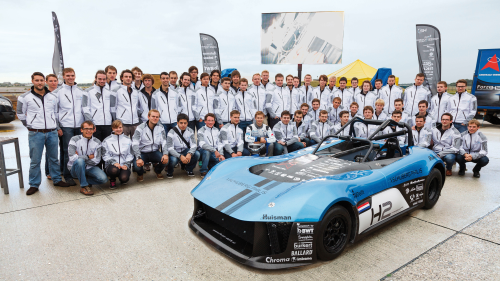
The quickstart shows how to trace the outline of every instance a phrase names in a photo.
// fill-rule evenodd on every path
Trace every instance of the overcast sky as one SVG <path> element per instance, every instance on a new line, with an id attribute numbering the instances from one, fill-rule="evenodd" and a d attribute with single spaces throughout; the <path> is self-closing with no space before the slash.
<path id="1" fill-rule="evenodd" d="M 272 77 L 278 72 L 297 75 L 297 65 L 260 65 L 260 48 L 261 13 L 282 12 L 345 11 L 345 23 L 342 65 L 303 65 L 303 74 L 309 73 L 316 77 L 322 74 L 328 74 L 358 59 L 376 68 L 390 67 L 401 83 L 412 82 L 419 69 L 415 39 L 415 24 L 432 24 L 440 30 L 442 38 L 442 79 L 451 82 L 461 78 L 472 78 L 477 58 L 477 49 L 500 48 L 499 12 L 500 6 L 499 0 L 483 1 L 379 1 L 278 1 L 274 0 L 260 1 L 188 1 L 184 0 L 168 1 L 57 1 L 1 0 L 0 33 L 0 82 L 29 82 L 31 73 L 37 70 L 47 74 L 52 72 L 51 64 L 54 46 L 54 36 L 50 11 L 56 11 L 61 27 L 62 46 L 65 66 L 76 69 L 77 82 L 84 83 L 92 81 L 96 71 L 110 64 L 115 65 L 119 71 L 138 65 L 145 73 L 157 74 L 163 71 L 175 70 L 179 73 L 185 71 L 192 65 L 202 67 L 199 33 L 206 33 L 215 37 L 219 43 L 222 68 L 237 68 L 247 79 L 254 73 L 268 68 Z"/>

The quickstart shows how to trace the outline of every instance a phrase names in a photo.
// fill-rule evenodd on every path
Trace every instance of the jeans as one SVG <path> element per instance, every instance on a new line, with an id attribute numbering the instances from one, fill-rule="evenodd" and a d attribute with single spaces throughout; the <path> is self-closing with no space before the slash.
<path id="1" fill-rule="evenodd" d="M 200 120 L 196 121 L 196 127 L 198 131 L 204 126 L 205 126 L 205 122 L 203 121 L 198 121 Z"/>
<path id="2" fill-rule="evenodd" d="M 169 124 L 163 124 L 164 129 L 165 131 L 165 135 L 167 135 L 170 130 L 174 128 L 177 124 L 178 123 L 173 123 Z"/>
<path id="3" fill-rule="evenodd" d="M 189 121 L 188 123 L 188 127 L 192 129 L 194 133 L 196 126 L 196 122 L 194 119 L 193 121 Z"/>
<path id="4" fill-rule="evenodd" d="M 141 157 L 144 163 L 158 163 L 154 168 L 154 170 L 156 174 L 160 174 L 162 171 L 167 165 L 160 162 L 163 155 L 162 152 L 158 151 L 152 151 L 154 152 L 142 153 L 141 151 Z M 133 166 L 135 173 L 136 171 L 139 176 L 142 176 L 144 173 L 144 166 L 140 167 L 137 166 L 137 162 L 135 159 L 133 162 Z"/>
<path id="5" fill-rule="evenodd" d="M 468 126 L 467 125 L 463 125 L 460 123 L 456 123 L 454 122 L 453 124 L 456 129 L 461 133 L 462 133 L 468 130 Z"/>
<path id="6" fill-rule="evenodd" d="M 475 167 L 473 168 L 473 172 L 478 172 L 480 171 L 482 167 L 486 166 L 489 162 L 489 158 L 486 156 L 481 157 L 481 158 L 470 161 L 471 162 L 476 163 Z M 461 172 L 462 171 L 465 171 L 466 167 L 466 163 L 469 161 L 466 161 L 464 156 L 459 154 L 456 156 L 456 160 L 460 167 Z"/>
<path id="7" fill-rule="evenodd" d="M 311 139 L 309 141 L 309 146 L 312 146 L 317 144 L 317 142 L 315 140 Z"/>
<path id="8" fill-rule="evenodd" d="M 86 170 L 86 165 L 84 159 L 80 158 L 73 163 L 71 170 L 71 175 L 78 178 L 81 187 L 88 186 L 90 184 L 95 185 L 102 184 L 108 181 L 107 175 L 102 170 L 95 166 L 94 166 Z"/>
<path id="9" fill-rule="evenodd" d="M 245 147 L 242 152 L 242 156 L 249 156 L 250 154 L 249 152 Z M 224 157 L 227 159 L 231 158 L 232 156 L 230 153 L 224 150 Z M 233 153 L 237 153 L 237 147 L 233 147 L 232 150 Z"/>
<path id="10" fill-rule="evenodd" d="M 118 177 L 121 183 L 127 183 L 129 180 L 131 173 L 130 169 L 124 170 L 113 165 L 109 165 L 106 169 L 106 173 L 109 177 L 110 178 L 110 182 L 115 182 L 117 177 Z"/>
<path id="11" fill-rule="evenodd" d="M 197 150 L 191 157 L 191 158 L 190 162 L 186 165 L 186 171 L 191 172 L 192 172 L 196 165 L 200 157 L 200 154 Z M 175 157 L 171 155 L 169 155 L 169 160 L 167 172 L 169 174 L 173 174 L 174 168 L 180 161 L 180 158 Z M 188 155 L 189 148 L 184 149 L 180 154 L 184 156 Z"/>
<path id="12" fill-rule="evenodd" d="M 308 138 L 302 138 L 301 141 L 306 143 L 307 148 L 308 147 L 312 145 L 313 145 L 312 142 L 314 140 L 312 140 Z M 314 143 L 316 143 L 315 140 Z"/>
<path id="13" fill-rule="evenodd" d="M 440 158 L 446 163 L 446 169 L 450 171 L 452 170 L 452 166 L 454 165 L 456 158 L 457 155 L 455 154 L 448 154 L 443 157 Z"/>
<path id="14" fill-rule="evenodd" d="M 253 123 L 253 121 L 240 121 L 238 125 L 238 127 L 242 129 L 244 134 L 245 134 L 246 130 L 247 127 Z"/>
<path id="15" fill-rule="evenodd" d="M 215 152 L 212 152 L 202 149 L 199 150 L 200 157 L 200 161 L 202 161 L 202 167 L 201 165 L 200 172 L 202 173 L 206 173 L 207 172 L 220 161 L 219 160 L 215 155 Z"/>
<path id="16" fill-rule="evenodd" d="M 63 147 L 63 151 L 64 155 L 63 162 L 64 168 L 63 175 L 66 180 L 70 180 L 72 177 L 70 172 L 68 169 L 67 164 L 69 160 L 68 151 L 68 146 L 70 141 L 72 137 L 77 135 L 81 135 L 81 133 L 80 128 L 75 128 L 63 127 L 61 128 L 63 132 L 61 147 L 62 146 Z"/>
<path id="17" fill-rule="evenodd" d="M 57 131 L 55 131 L 45 133 L 29 131 L 28 137 L 29 141 L 30 166 L 29 173 L 29 186 L 38 188 L 41 182 L 41 171 L 40 167 L 44 146 L 46 149 L 46 156 L 49 160 L 49 168 L 50 174 L 54 183 L 57 183 L 61 181 L 60 168 L 57 158 L 58 148 L 58 138 Z"/>
<path id="18" fill-rule="evenodd" d="M 286 145 L 287 151 L 287 153 L 290 153 L 300 149 L 304 149 L 304 145 L 300 142 L 296 142 L 292 144 L 287 146 Z M 285 152 L 284 151 L 285 146 L 281 145 L 280 143 L 276 142 L 274 146 L 274 155 L 276 156 L 281 155 Z"/>
<path id="19" fill-rule="evenodd" d="M 111 125 L 96 125 L 96 130 L 93 134 L 94 138 L 95 137 L 102 142 L 105 138 L 111 135 L 112 131 Z"/>

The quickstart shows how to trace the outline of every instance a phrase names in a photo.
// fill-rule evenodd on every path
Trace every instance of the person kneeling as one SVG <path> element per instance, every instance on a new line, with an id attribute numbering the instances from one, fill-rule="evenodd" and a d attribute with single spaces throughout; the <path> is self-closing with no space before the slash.
<path id="1" fill-rule="evenodd" d="M 123 134 L 123 123 L 119 120 L 114 120 L 111 126 L 113 133 L 105 139 L 102 144 L 102 153 L 105 164 L 105 170 L 110 180 L 110 189 L 116 189 L 116 178 L 118 177 L 122 184 L 126 184 L 129 180 L 131 173 L 131 164 L 134 160 L 134 156 L 132 153 L 132 142 L 130 138 Z"/>
<path id="2" fill-rule="evenodd" d="M 198 147 L 202 164 L 200 171 L 202 179 L 206 175 L 208 171 L 220 161 L 226 160 L 222 154 L 222 145 L 220 141 L 219 134 L 219 130 L 215 126 L 215 120 L 216 116 L 212 113 L 207 113 L 203 119 L 205 124 L 198 132 L 197 136 L 198 140 Z"/>
<path id="3" fill-rule="evenodd" d="M 274 143 L 276 139 L 272 130 L 270 127 L 264 124 L 264 120 L 265 116 L 262 111 L 257 111 L 255 114 L 255 122 L 246 128 L 245 141 L 250 145 L 256 145 L 261 146 L 259 154 L 265 153 L 266 156 L 273 156 Z M 254 153 L 257 154 L 257 152 Z"/>
<path id="4" fill-rule="evenodd" d="M 233 110 L 230 114 L 231 122 L 225 125 L 221 128 L 220 135 L 221 140 L 223 147 L 223 152 L 226 159 L 234 157 L 245 156 L 249 156 L 249 151 L 244 148 L 243 134 L 243 130 L 238 126 L 239 122 L 240 114 L 238 110 Z"/>
<path id="5" fill-rule="evenodd" d="M 184 164 L 188 176 L 194 176 L 193 170 L 195 167 L 201 154 L 198 152 L 193 130 L 187 126 L 189 118 L 187 115 L 182 113 L 177 116 L 177 126 L 170 130 L 167 136 L 167 143 L 169 156 L 169 160 L 167 172 L 167 178 L 173 178 L 173 174 L 174 168 L 179 161 Z"/>
<path id="6" fill-rule="evenodd" d="M 487 139 L 485 135 L 481 132 L 479 132 L 480 122 L 475 119 L 468 122 L 468 131 L 463 133 L 462 134 L 462 144 L 459 152 L 456 157 L 456 160 L 460 167 L 458 175 L 465 175 L 466 162 L 470 162 L 477 163 L 473 169 L 473 176 L 479 179 L 481 168 L 485 166 L 490 162 L 487 156 L 486 156 L 488 152 L 487 147 Z"/>
<path id="7" fill-rule="evenodd" d="M 153 109 L 148 112 L 148 121 L 139 125 L 134 134 L 132 142 L 132 149 L 136 159 L 134 163 L 134 171 L 138 173 L 137 180 L 139 182 L 143 181 L 144 167 L 143 169 L 144 163 L 158 163 L 154 168 L 157 178 L 158 179 L 163 179 L 161 172 L 166 166 L 168 162 L 168 155 L 167 142 L 163 125 L 159 122 L 160 114 L 158 110 Z M 162 147 L 162 152 L 158 151 Z"/>
<path id="8" fill-rule="evenodd" d="M 304 143 L 300 142 L 298 136 L 297 128 L 293 122 L 290 122 L 290 115 L 289 111 L 284 110 L 281 114 L 281 120 L 274 126 L 273 130 L 277 141 L 274 148 L 274 155 L 276 156 L 293 152 L 300 149 L 305 148 Z"/>
<path id="9" fill-rule="evenodd" d="M 97 167 L 101 160 L 101 142 L 96 138 L 92 136 L 95 130 L 95 125 L 90 121 L 86 121 L 81 124 L 81 129 L 82 135 L 78 135 L 71 138 L 68 147 L 68 153 L 69 159 L 67 167 L 70 172 L 72 177 L 78 178 L 81 187 L 80 192 L 86 195 L 93 195 L 94 193 L 90 187 L 94 184 L 101 184 L 107 182 L 107 176 L 102 170 Z"/>

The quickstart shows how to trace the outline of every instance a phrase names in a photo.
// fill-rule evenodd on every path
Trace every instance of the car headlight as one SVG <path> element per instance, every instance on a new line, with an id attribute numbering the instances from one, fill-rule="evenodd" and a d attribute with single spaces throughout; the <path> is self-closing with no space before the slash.
<path id="1" fill-rule="evenodd" d="M 12 107 L 12 102 L 11 104 L 10 100 L 2 99 L 0 99 L 0 105 L 8 106 Z"/>

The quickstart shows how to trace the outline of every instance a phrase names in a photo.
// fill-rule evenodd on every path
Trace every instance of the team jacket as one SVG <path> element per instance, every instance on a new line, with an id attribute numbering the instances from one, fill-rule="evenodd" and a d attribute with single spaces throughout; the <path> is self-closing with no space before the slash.
<path id="1" fill-rule="evenodd" d="M 254 85 L 248 89 L 248 92 L 251 93 L 254 97 L 257 106 L 256 109 L 258 111 L 262 111 L 265 115 L 267 114 L 266 103 L 266 99 L 267 91 L 262 84 L 257 85 L 259 86 Z"/>
<path id="2" fill-rule="evenodd" d="M 243 132 L 241 128 L 236 124 L 228 123 L 221 128 L 220 132 L 221 140 L 223 147 L 224 150 L 231 154 L 231 153 L 233 153 L 232 147 L 237 147 L 237 152 L 242 152 L 244 147 L 243 134 Z"/>
<path id="3" fill-rule="evenodd" d="M 190 81 L 189 88 L 194 92 L 196 92 L 201 86 L 201 82 L 197 77 L 197 79 L 196 83 L 192 84 L 194 83 Z"/>
<path id="4" fill-rule="evenodd" d="M 228 91 L 224 90 L 222 87 L 219 89 L 218 96 L 220 103 L 220 105 L 217 112 L 216 113 L 217 119 L 219 124 L 227 123 L 230 122 L 230 112 L 235 109 L 235 94 L 232 88 L 231 89 L 230 87 Z"/>
<path id="5" fill-rule="evenodd" d="M 311 125 L 310 132 L 309 132 L 311 139 L 312 139 L 318 143 L 320 143 L 323 138 L 328 136 L 329 135 L 333 135 L 335 132 L 335 126 L 332 122 L 328 121 L 324 122 L 324 123 L 319 121 L 315 121 L 311 123 Z"/>
<path id="6" fill-rule="evenodd" d="M 251 93 L 247 91 L 243 92 L 239 89 L 237 93 L 235 96 L 235 107 L 240 113 L 240 121 L 252 121 L 254 118 L 255 114 L 257 110 L 256 109 L 257 105 L 253 95 Z"/>
<path id="7" fill-rule="evenodd" d="M 413 85 L 405 89 L 404 100 L 404 104 L 405 110 L 408 114 L 410 117 L 418 112 L 418 103 L 423 100 L 426 100 L 429 104 L 431 101 L 431 93 L 427 87 Z"/>
<path id="8" fill-rule="evenodd" d="M 320 100 L 320 110 L 326 110 L 332 103 L 333 97 L 332 93 L 326 85 L 322 92 L 320 86 L 318 86 L 314 88 L 313 95 L 313 99 L 317 98 L 318 99 Z M 311 111 L 312 109 L 312 105 L 310 109 Z"/>
<path id="9" fill-rule="evenodd" d="M 134 159 L 134 155 L 132 151 L 132 143 L 131 139 L 127 136 L 123 134 L 119 135 L 112 133 L 110 136 L 106 137 L 102 143 L 102 157 L 105 163 L 106 168 L 110 165 L 117 163 L 121 165 L 126 165 L 130 170 L 131 164 Z"/>
<path id="10" fill-rule="evenodd" d="M 431 99 L 431 101 L 429 105 L 429 112 L 431 116 L 437 123 L 441 123 L 441 118 L 444 113 L 448 112 L 449 106 L 449 101 L 451 97 L 451 95 L 446 92 L 441 95 L 441 96 L 438 94 L 434 95 Z"/>
<path id="11" fill-rule="evenodd" d="M 403 93 L 403 89 L 400 87 L 396 85 L 390 86 L 387 84 L 381 88 L 380 98 L 384 100 L 385 104 L 384 107 L 384 111 L 388 114 L 390 115 L 395 109 L 394 104 L 394 100 L 400 98 L 402 98 Z"/>
<path id="12" fill-rule="evenodd" d="M 320 108 L 316 110 L 312 109 L 311 109 L 306 116 L 307 117 L 308 115 L 308 118 L 307 118 L 310 123 L 311 126 L 312 122 L 319 121 L 319 116 L 322 109 Z M 305 116 L 304 119 L 305 120 L 306 120 Z"/>
<path id="13" fill-rule="evenodd" d="M 366 124 L 359 122 L 360 123 L 356 123 L 354 129 L 355 129 L 356 137 L 361 138 L 367 138 L 372 135 L 379 126 L 377 125 L 370 124 Z"/>
<path id="14" fill-rule="evenodd" d="M 345 108 L 349 108 L 351 103 L 354 101 L 354 97 L 352 93 L 352 92 L 347 89 L 343 89 L 343 90 L 339 88 L 338 90 L 333 93 L 332 101 L 333 103 L 333 98 L 337 97 L 341 98 L 341 105 Z M 329 108 L 331 105 L 332 104 L 329 104 Z"/>
<path id="15" fill-rule="evenodd" d="M 26 128 L 31 129 L 59 129 L 57 121 L 58 98 L 56 94 L 49 92 L 48 88 L 44 87 L 45 94 L 42 96 L 38 94 L 34 91 L 34 86 L 32 86 L 30 91 L 23 94 L 18 97 L 16 112 L 19 119 Z"/>
<path id="16" fill-rule="evenodd" d="M 443 132 L 437 128 L 432 128 L 432 140 L 434 144 L 433 149 L 440 157 L 442 157 L 448 154 L 454 154 L 458 153 L 461 147 L 462 137 L 459 131 L 452 124 L 451 127 Z"/>
<path id="17" fill-rule="evenodd" d="M 180 158 L 181 152 L 188 148 L 188 147 L 183 141 L 177 133 L 172 129 L 167 133 L 167 146 L 169 154 L 175 157 Z M 197 144 L 196 144 L 194 132 L 191 128 L 188 127 L 182 132 L 177 125 L 176 128 L 181 133 L 184 138 L 189 144 L 189 149 L 188 153 L 192 155 L 196 152 L 197 148 Z"/>
<path id="18" fill-rule="evenodd" d="M 90 140 L 86 138 L 81 135 L 77 135 L 72 137 L 68 145 L 68 154 L 69 158 L 67 166 L 70 171 L 74 162 L 80 158 L 84 160 L 86 165 L 86 169 L 89 169 L 97 165 L 101 160 L 101 142 L 96 138 L 92 136 Z M 94 155 L 94 158 L 90 159 L 89 158 L 90 155 Z"/>
<path id="19" fill-rule="evenodd" d="M 211 128 L 205 125 L 197 132 L 198 148 L 211 152 L 219 151 L 219 153 L 223 153 L 223 147 L 222 143 L 220 139 L 220 133 L 218 129 L 214 126 Z"/>
<path id="20" fill-rule="evenodd" d="M 469 93 L 465 92 L 461 94 L 456 94 L 450 97 L 449 102 L 449 106 L 448 111 L 453 117 L 453 122 L 466 124 L 475 117 L 477 110 L 477 98 Z"/>
<path id="21" fill-rule="evenodd" d="M 424 127 L 419 130 L 414 129 L 413 128 L 412 133 L 414 144 L 416 146 L 427 148 L 430 146 L 432 137 L 432 131 L 424 126 Z"/>
<path id="22" fill-rule="evenodd" d="M 173 85 L 169 83 L 169 89 L 171 90 L 178 91 L 180 87 L 179 86 L 175 84 L 176 85 Z"/>
<path id="23" fill-rule="evenodd" d="M 380 89 L 374 88 L 372 91 L 375 95 L 377 98 L 378 99 L 382 98 L 382 86 Z"/>
<path id="24" fill-rule="evenodd" d="M 88 98 L 84 90 L 78 87 L 75 82 L 75 85 L 71 86 L 64 84 L 52 92 L 58 96 L 58 106 L 59 126 L 61 127 L 78 128 L 85 121 L 84 112 L 85 112 L 83 108 L 87 107 L 88 103 Z"/>
<path id="25" fill-rule="evenodd" d="M 307 86 L 303 85 L 299 88 L 304 94 L 304 100 L 303 102 L 308 104 L 310 109 L 311 107 L 312 109 L 312 104 L 313 94 L 314 88 L 310 85 L 306 87 Z"/>
<path id="26" fill-rule="evenodd" d="M 170 88 L 168 88 L 167 92 L 164 92 L 161 87 L 153 93 L 152 98 L 152 109 L 157 109 L 160 113 L 160 120 L 162 124 L 169 124 L 176 123 L 178 114 L 182 111 L 182 104 L 179 97 L 178 93 Z"/>
<path id="27" fill-rule="evenodd" d="M 383 130 L 382 134 L 387 134 L 400 131 L 404 129 L 397 126 L 388 126 Z M 397 137 L 400 145 L 403 144 L 407 144 L 407 134 L 405 134 Z M 401 120 L 400 122 L 402 122 Z"/>
<path id="28" fill-rule="evenodd" d="M 153 109 L 152 104 L 152 102 L 153 96 L 156 90 L 153 86 L 151 94 L 150 96 L 146 91 L 144 87 L 139 91 L 138 90 L 140 101 L 141 109 L 140 122 L 144 122 L 148 121 L 148 118 L 149 110 Z M 135 86 L 134 89 L 136 89 Z"/>
<path id="29" fill-rule="evenodd" d="M 364 119 L 364 117 L 362 113 L 361 114 L 359 109 L 358 111 L 353 117 L 352 111 L 350 111 L 349 118 L 349 120 L 353 119 L 355 117 L 359 117 Z"/>
<path id="30" fill-rule="evenodd" d="M 200 86 L 200 88 L 196 91 L 196 95 L 195 102 L 193 105 L 193 113 L 195 116 L 195 121 L 200 119 L 204 120 L 206 114 L 211 113 L 215 114 L 217 112 L 219 105 L 219 101 L 218 97 L 214 91 L 211 87 Z"/>
<path id="31" fill-rule="evenodd" d="M 380 120 L 384 121 L 388 119 L 389 119 L 389 115 L 385 113 L 387 112 L 383 111 L 380 111 L 382 112 L 378 115 L 376 114 L 376 110 L 373 115 L 373 119 L 376 120 Z"/>
<path id="32" fill-rule="evenodd" d="M 272 92 L 268 92 L 266 96 L 266 105 L 267 111 L 271 118 L 281 117 L 281 113 L 285 110 L 290 110 L 291 106 L 291 95 L 288 86 L 276 86 Z"/>
<path id="33" fill-rule="evenodd" d="M 436 122 L 431 116 L 428 112 L 425 116 L 425 122 L 424 127 L 428 129 L 430 131 L 434 128 L 436 127 Z M 418 113 L 412 117 L 410 121 L 409 119 L 407 123 L 411 126 L 416 126 L 416 117 L 418 114 Z"/>
<path id="34" fill-rule="evenodd" d="M 132 139 L 132 150 L 137 160 L 141 158 L 141 153 L 147 153 L 157 151 L 161 148 L 163 155 L 167 155 L 168 151 L 166 137 L 163 125 L 159 121 L 151 130 L 149 126 L 149 121 L 145 121 L 147 122 L 142 123 L 137 127 Z"/>
<path id="35" fill-rule="evenodd" d="M 333 123 L 335 124 L 339 123 L 341 118 L 339 117 L 339 113 L 345 110 L 346 110 L 344 106 L 340 104 L 338 108 L 334 108 L 332 104 L 327 110 L 329 113 L 329 115 L 328 120 Z"/>
<path id="36" fill-rule="evenodd" d="M 218 86 L 213 86 L 212 83 L 212 81 L 210 81 L 209 88 L 210 88 L 215 92 L 213 93 L 218 93 L 219 89 L 221 89 L 221 85 L 220 82 L 216 85 Z"/>
<path id="37" fill-rule="evenodd" d="M 255 122 L 253 124 L 249 125 L 246 129 L 245 137 L 245 141 L 250 144 L 255 142 L 256 141 L 260 140 L 260 138 L 265 138 L 267 144 L 268 143 L 272 143 L 276 141 L 273 130 L 268 126 L 269 125 L 264 124 L 260 127 L 257 126 Z"/>
<path id="38" fill-rule="evenodd" d="M 308 138 L 309 134 L 309 123 L 303 121 L 299 123 L 295 122 L 294 123 L 297 129 L 297 133 L 300 140 L 301 141 L 303 141 L 304 138 Z"/>
<path id="39" fill-rule="evenodd" d="M 305 99 L 305 95 L 303 91 L 299 88 L 294 87 L 293 86 L 291 95 L 292 95 L 291 101 L 291 105 L 290 112 L 292 115 L 296 112 L 294 111 L 300 110 L 300 107 L 303 102 L 304 104 Z"/>
<path id="40" fill-rule="evenodd" d="M 287 146 L 292 144 L 296 142 L 298 142 L 298 135 L 297 128 L 294 122 L 289 122 L 287 126 L 281 121 L 280 121 L 273 127 L 273 131 L 275 135 L 276 139 L 276 141 L 285 141 Z"/>
<path id="41" fill-rule="evenodd" d="M 370 91 L 371 92 L 369 92 L 365 94 L 362 92 L 361 92 L 356 96 L 354 101 L 358 103 L 358 112 L 363 112 L 365 106 L 370 106 L 374 108 L 375 108 L 375 103 L 377 99 L 375 93 Z"/>
<path id="42" fill-rule="evenodd" d="M 354 88 L 352 87 L 347 89 L 352 93 L 353 97 L 353 101 L 354 101 L 356 96 L 360 93 L 361 93 L 361 89 L 358 87 Z"/>
<path id="43" fill-rule="evenodd" d="M 132 83 L 132 87 L 136 89 L 138 91 L 140 91 L 145 87 L 143 83 L 142 84 L 142 80 L 139 87 L 136 86 L 135 79 Z"/>
<path id="44" fill-rule="evenodd" d="M 87 104 L 84 108 L 84 113 L 86 120 L 92 120 L 95 125 L 111 125 L 112 121 L 111 108 L 116 106 L 116 92 L 109 91 L 105 86 L 101 88 L 97 85 L 93 85 L 93 86 L 87 89 L 85 93 L 87 97 Z"/>
<path id="45" fill-rule="evenodd" d="M 487 146 L 487 139 L 485 135 L 480 131 L 476 131 L 476 133 L 472 134 L 467 131 L 462 133 L 462 143 L 459 151 L 461 155 L 468 154 L 472 155 L 473 161 L 483 157 L 487 155 L 488 151 Z"/>
<path id="46" fill-rule="evenodd" d="M 340 123 L 336 123 L 338 124 L 334 125 L 334 129 L 336 133 L 338 133 L 339 136 L 349 136 L 349 132 L 350 128 L 349 127 L 343 128 L 345 129 L 340 132 L 339 132 L 343 125 Z"/>
<path id="47" fill-rule="evenodd" d="M 131 125 L 140 123 L 140 116 L 142 112 L 141 99 L 140 101 L 139 92 L 132 88 L 133 87 L 128 88 L 127 86 L 121 86 L 115 90 L 116 100 L 116 104 L 115 108 L 111 108 L 111 114 L 115 113 L 116 119 L 121 120 L 124 124 Z M 129 90 L 131 91 L 129 94 Z"/>
<path id="48" fill-rule="evenodd" d="M 106 83 L 105 87 L 109 90 L 111 91 L 116 90 L 122 86 L 122 84 L 117 82 L 118 81 L 114 80 L 109 83 Z"/>
<path id="49" fill-rule="evenodd" d="M 195 105 L 196 101 L 196 92 L 194 91 L 189 87 L 180 87 L 177 92 L 179 96 L 180 101 L 182 105 L 182 112 L 179 112 L 188 115 L 189 120 L 187 121 L 193 121 L 195 120 L 195 116 L 193 112 L 193 106 Z"/>

